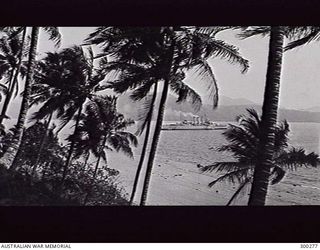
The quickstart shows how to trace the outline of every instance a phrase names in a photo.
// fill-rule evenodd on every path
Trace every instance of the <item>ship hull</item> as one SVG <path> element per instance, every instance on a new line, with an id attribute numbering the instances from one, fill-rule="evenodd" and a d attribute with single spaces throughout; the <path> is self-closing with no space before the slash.
<path id="1" fill-rule="evenodd" d="M 178 126 L 171 126 L 173 127 L 167 126 L 169 127 L 163 127 L 162 130 L 166 130 L 170 131 L 177 130 L 224 130 L 228 128 L 226 127 L 207 127 L 203 126 L 202 128 L 202 126 L 196 127 Z"/>

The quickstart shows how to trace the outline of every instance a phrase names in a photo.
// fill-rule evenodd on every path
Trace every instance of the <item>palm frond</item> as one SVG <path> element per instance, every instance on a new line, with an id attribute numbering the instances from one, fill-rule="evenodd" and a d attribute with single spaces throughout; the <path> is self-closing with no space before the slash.
<path id="1" fill-rule="evenodd" d="M 182 102 L 183 102 L 187 100 L 188 99 L 190 99 L 191 102 L 196 111 L 199 111 L 202 105 L 202 101 L 200 96 L 197 92 L 182 81 L 180 80 L 172 80 L 174 81 L 170 81 L 170 87 L 172 91 L 178 95 L 177 103 Z"/>
<path id="2" fill-rule="evenodd" d="M 320 27 L 309 26 L 306 27 L 295 27 L 291 29 L 289 29 L 288 34 L 291 38 L 296 38 L 297 36 L 297 39 L 289 43 L 284 49 L 285 51 L 293 49 L 311 42 L 315 40 L 317 40 L 316 41 L 320 39 Z"/>
<path id="3" fill-rule="evenodd" d="M 319 160 L 319 156 L 315 153 L 314 152 L 307 154 L 303 148 L 296 148 L 292 147 L 289 151 L 285 151 L 280 154 L 275 160 L 276 164 L 282 167 L 285 167 L 291 170 L 295 170 L 298 167 L 308 166 L 317 167 L 320 161 Z"/>
<path id="4" fill-rule="evenodd" d="M 120 131 L 116 133 L 124 138 L 123 139 L 127 140 L 131 143 L 136 147 L 138 146 L 138 142 L 137 137 L 133 134 L 129 132 L 124 131 Z"/>
<path id="5" fill-rule="evenodd" d="M 248 166 L 248 164 L 247 163 L 237 162 L 216 162 L 213 164 L 204 166 L 200 164 L 197 165 L 198 168 L 203 172 L 214 172 L 212 171 L 220 172 L 224 171 L 225 172 L 229 172 L 234 171 L 240 169 L 247 168 Z"/>
<path id="6" fill-rule="evenodd" d="M 282 122 L 275 127 L 275 131 L 274 150 L 276 152 L 274 153 L 283 151 L 284 149 L 288 147 L 288 143 L 289 137 L 288 139 L 288 134 L 290 131 L 288 122 L 286 120 Z"/>
<path id="7" fill-rule="evenodd" d="M 196 28 L 197 32 L 202 33 L 203 33 L 207 34 L 211 36 L 215 36 L 218 33 L 222 31 L 229 30 L 227 29 L 232 29 L 235 27 L 233 26 L 208 26 L 204 27 L 198 27 Z"/>
<path id="8" fill-rule="evenodd" d="M 251 26 L 247 27 L 239 28 L 243 31 L 239 34 L 238 33 L 238 37 L 242 39 L 246 39 L 251 37 L 259 35 L 263 37 L 267 36 L 269 35 L 271 30 L 270 26 Z"/>
<path id="9" fill-rule="evenodd" d="M 234 182 L 237 181 L 240 183 L 244 181 L 244 179 L 248 178 L 250 173 L 251 167 L 247 167 L 245 168 L 241 168 L 227 173 L 219 177 L 215 180 L 209 183 L 208 186 L 211 187 L 217 183 L 218 182 L 227 181 L 232 183 L 236 183 Z"/>
<path id="10" fill-rule="evenodd" d="M 233 195 L 226 205 L 226 206 L 230 206 L 239 196 L 246 186 L 251 183 L 251 178 L 246 178 L 240 185 L 236 192 Z"/>
<path id="11" fill-rule="evenodd" d="M 201 80 L 205 81 L 207 83 L 208 89 L 208 90 L 213 101 L 213 108 L 216 108 L 218 105 L 218 98 L 219 100 L 218 93 L 218 88 L 217 81 L 216 79 L 213 71 L 209 64 L 204 60 L 199 60 L 195 66 L 194 67 L 196 73 L 197 73 Z"/>
<path id="12" fill-rule="evenodd" d="M 145 83 L 142 85 L 134 89 L 130 96 L 130 98 L 134 100 L 134 101 L 138 101 L 142 99 L 147 96 L 147 95 L 152 87 L 152 86 L 154 82 L 152 81 Z"/>
<path id="13" fill-rule="evenodd" d="M 157 82 L 154 87 L 153 94 L 152 96 L 150 95 L 146 97 L 141 109 L 139 109 L 138 118 L 138 120 L 140 123 L 136 132 L 137 135 L 141 135 L 143 132 L 148 122 L 151 122 L 153 115 L 154 108 L 154 104 L 156 99 L 157 93 Z"/>
<path id="14" fill-rule="evenodd" d="M 49 39 L 55 42 L 55 46 L 60 47 L 61 43 L 61 35 L 59 31 L 59 28 L 57 27 L 44 26 L 46 27 L 42 27 L 47 34 L 48 32 L 49 38 Z"/>
<path id="15" fill-rule="evenodd" d="M 274 166 L 270 176 L 271 180 L 271 185 L 273 185 L 279 183 L 284 177 L 286 173 L 282 168 L 278 166 Z"/>
<path id="16" fill-rule="evenodd" d="M 241 56 L 238 48 L 225 42 L 221 40 L 213 39 L 211 39 L 209 44 L 208 45 L 208 50 L 207 55 L 210 56 L 214 56 L 222 58 L 220 59 L 225 59 L 229 62 L 240 65 L 242 69 L 241 71 L 242 73 L 246 73 L 248 71 L 249 67 L 249 61 Z"/>

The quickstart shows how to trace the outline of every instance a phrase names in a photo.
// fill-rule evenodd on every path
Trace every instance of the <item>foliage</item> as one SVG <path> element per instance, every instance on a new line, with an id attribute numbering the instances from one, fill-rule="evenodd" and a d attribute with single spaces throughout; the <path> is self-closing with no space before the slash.
<path id="1" fill-rule="evenodd" d="M 26 129 L 18 155 L 18 165 L 15 171 L 8 171 L 3 167 L 1 168 L 2 174 L 0 181 L 1 192 L 0 197 L 0 204 L 9 205 L 80 205 L 90 185 L 94 185 L 89 205 L 126 205 L 127 202 L 123 192 L 115 182 L 115 177 L 120 173 L 116 170 L 104 166 L 97 172 L 97 177 L 93 180 L 92 176 L 93 170 L 92 165 L 83 166 L 83 163 L 77 162 L 72 164 L 62 193 L 58 195 L 57 190 L 59 186 L 63 170 L 63 166 L 67 152 L 67 148 L 59 143 L 57 136 L 50 130 L 47 137 L 42 156 L 40 157 L 39 166 L 36 176 L 31 176 L 32 169 L 37 157 L 35 153 L 39 148 L 40 140 L 45 132 L 45 125 L 41 122 L 37 122 Z M 13 136 L 10 132 L 6 136 Z"/>
<path id="2" fill-rule="evenodd" d="M 75 138 L 75 157 L 77 157 L 91 153 L 96 157 L 102 157 L 106 162 L 106 158 L 105 150 L 113 150 L 120 151 L 133 158 L 133 153 L 130 145 L 137 146 L 137 140 L 135 136 L 129 132 L 123 131 L 134 123 L 134 121 L 130 119 L 125 119 L 123 115 L 117 112 L 116 107 L 116 98 L 111 96 L 95 96 L 91 101 L 87 103 L 84 114 L 82 114 L 77 134 L 68 137 L 68 141 L 70 142 Z"/>
<path id="3" fill-rule="evenodd" d="M 45 58 L 38 63 L 35 78 L 35 83 L 32 88 L 31 105 L 41 105 L 40 109 L 34 113 L 32 119 L 39 120 L 44 118 L 54 112 L 56 112 L 57 118 L 61 120 L 63 125 L 64 125 L 71 121 L 79 108 L 83 105 L 87 98 L 91 98 L 94 94 L 101 80 L 103 80 L 105 76 L 100 68 L 96 69 L 93 66 L 93 58 L 91 57 L 88 59 L 82 48 L 78 46 L 64 49 L 60 52 L 49 52 Z"/>
<path id="4" fill-rule="evenodd" d="M 235 194 L 228 203 L 228 206 L 252 181 L 254 168 L 258 161 L 258 147 L 261 130 L 261 119 L 254 109 L 248 109 L 249 116 L 247 117 L 242 115 L 237 117 L 238 125 L 229 124 L 229 127 L 223 134 L 229 142 L 229 143 L 218 148 L 218 151 L 231 153 L 236 161 L 224 162 L 216 162 L 210 165 L 204 166 L 199 164 L 198 167 L 204 172 L 211 171 L 222 172 L 223 174 L 215 180 L 209 183 L 209 187 L 211 187 L 217 183 L 225 181 L 232 183 L 238 183 L 239 187 Z M 273 152 L 273 166 L 271 173 L 270 181 L 272 185 L 279 183 L 284 177 L 287 170 L 295 170 L 299 167 L 306 167 L 311 166 L 316 168 L 319 163 L 319 156 L 313 152 L 307 154 L 303 148 L 290 147 L 288 143 L 289 124 L 285 121 L 278 124 L 275 128 L 275 138 Z"/>
<path id="5" fill-rule="evenodd" d="M 115 81 L 109 82 L 109 87 L 113 88 L 117 93 L 123 93 L 129 89 L 133 90 L 131 97 L 135 100 L 139 100 L 146 96 L 154 83 L 163 80 L 167 77 L 166 66 L 168 58 L 170 40 L 175 42 L 173 68 L 170 78 L 170 86 L 172 91 L 178 95 L 178 102 L 185 101 L 188 97 L 195 104 L 198 109 L 201 104 L 201 97 L 183 81 L 185 77 L 185 72 L 191 69 L 198 75 L 200 80 L 208 85 L 208 90 L 212 93 L 214 107 L 218 101 L 218 92 L 217 83 L 213 71 L 207 61 L 210 57 L 218 57 L 241 66 L 242 72 L 246 72 L 249 67 L 248 61 L 242 57 L 236 47 L 228 44 L 223 41 L 216 38 L 214 33 L 201 28 L 180 26 L 177 27 L 100 27 L 88 37 L 87 42 L 89 44 L 100 45 L 103 52 L 100 56 L 107 56 L 111 59 L 104 66 L 106 70 L 115 72 L 117 76 Z"/>

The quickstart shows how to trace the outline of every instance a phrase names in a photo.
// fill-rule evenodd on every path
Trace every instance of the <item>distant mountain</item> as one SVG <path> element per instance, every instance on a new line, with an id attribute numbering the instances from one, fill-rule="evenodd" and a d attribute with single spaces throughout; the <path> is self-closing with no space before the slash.
<path id="1" fill-rule="evenodd" d="M 195 111 L 191 104 L 187 102 L 181 103 L 176 103 L 176 97 L 169 95 L 167 101 L 165 116 L 165 120 L 169 121 L 173 121 L 187 119 L 192 119 L 192 116 L 196 115 L 206 117 L 213 121 L 223 121 L 227 122 L 234 121 L 237 116 L 241 114 L 246 114 L 246 108 L 254 108 L 261 114 L 261 106 L 245 99 L 235 99 L 226 97 L 222 97 L 220 101 L 217 109 L 213 110 L 212 105 L 207 104 L 203 104 L 201 109 L 199 111 Z M 320 112 L 315 112 L 285 109 L 279 109 L 279 120 L 287 119 L 290 122 L 320 122 Z M 126 115 L 126 116 L 136 120 L 143 107 L 143 101 L 137 102 L 133 102 L 126 96 L 121 96 L 118 100 L 118 107 L 119 111 Z"/>
<path id="2" fill-rule="evenodd" d="M 304 111 L 315 112 L 320 112 L 320 106 L 316 106 L 306 109 L 302 110 Z"/>
<path id="3" fill-rule="evenodd" d="M 232 98 L 224 96 L 219 96 L 219 106 L 233 106 L 250 105 L 255 105 L 257 104 L 253 102 L 244 98 Z M 206 104 L 211 105 L 212 103 L 212 98 L 209 97 L 211 96 L 206 96 L 202 98 L 203 104 Z"/>

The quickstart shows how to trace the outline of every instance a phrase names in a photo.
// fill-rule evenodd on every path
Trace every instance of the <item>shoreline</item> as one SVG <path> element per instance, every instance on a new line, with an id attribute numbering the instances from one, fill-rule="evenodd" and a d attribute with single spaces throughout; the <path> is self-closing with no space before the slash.
<path id="1" fill-rule="evenodd" d="M 217 183 L 212 188 L 208 187 L 209 183 L 219 176 L 216 172 L 208 173 L 201 173 L 195 164 L 191 163 L 181 162 L 174 161 L 164 156 L 157 156 L 155 162 L 151 179 L 148 198 L 147 205 L 172 206 L 225 206 L 239 185 L 228 183 Z M 319 169 L 313 168 L 305 168 L 292 172 L 288 172 L 283 180 L 277 184 L 269 187 L 269 193 L 267 199 L 266 205 L 274 206 L 297 205 L 320 205 L 320 183 L 318 183 L 316 177 L 320 173 Z M 246 206 L 250 188 L 246 193 L 239 197 L 232 205 Z M 129 182 L 126 184 L 122 182 L 119 183 L 125 190 L 130 193 L 132 187 L 129 186 Z M 140 182 L 135 200 L 136 202 L 140 199 L 141 184 Z M 311 181 L 315 185 L 309 185 Z M 127 177 L 122 176 L 122 179 Z"/>

